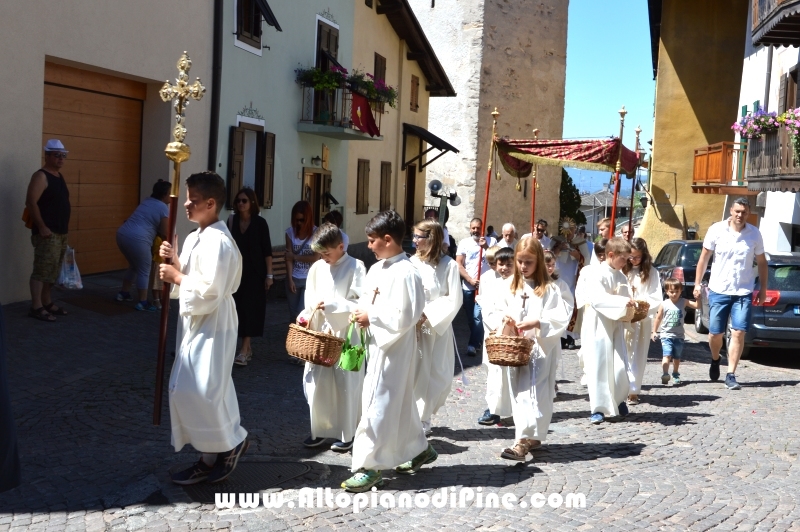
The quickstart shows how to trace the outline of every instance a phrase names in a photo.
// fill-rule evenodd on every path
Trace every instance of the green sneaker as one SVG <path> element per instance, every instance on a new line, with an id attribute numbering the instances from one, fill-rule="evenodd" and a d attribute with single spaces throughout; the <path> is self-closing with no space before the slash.
<path id="1" fill-rule="evenodd" d="M 673 385 L 680 385 L 681 383 L 680 374 L 678 373 L 673 373 L 672 376 L 672 381 Z"/>
<path id="2" fill-rule="evenodd" d="M 409 474 L 407 475 L 415 474 L 422 466 L 433 462 L 438 458 L 438 454 L 433 447 L 429 444 L 427 449 L 411 460 L 406 462 L 395 468 L 396 473 L 401 474 Z"/>
<path id="3" fill-rule="evenodd" d="M 358 493 L 370 491 L 373 486 L 379 487 L 383 485 L 382 475 L 380 471 L 373 470 L 359 469 L 353 476 L 342 483 L 341 485 L 346 491 Z"/>

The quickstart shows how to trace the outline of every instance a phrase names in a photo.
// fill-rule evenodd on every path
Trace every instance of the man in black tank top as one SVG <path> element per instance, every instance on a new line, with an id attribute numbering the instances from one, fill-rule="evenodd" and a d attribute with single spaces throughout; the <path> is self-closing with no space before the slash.
<path id="1" fill-rule="evenodd" d="M 27 191 L 26 206 L 33 224 L 31 237 L 34 248 L 34 266 L 30 281 L 32 304 L 29 315 L 39 320 L 51 322 L 56 320 L 55 316 L 67 315 L 63 309 L 54 305 L 51 300 L 51 286 L 56 282 L 67 245 L 67 235 L 71 209 L 67 185 L 60 171 L 67 156 L 67 151 L 59 140 L 50 139 L 45 147 L 45 166 L 33 174 Z"/>

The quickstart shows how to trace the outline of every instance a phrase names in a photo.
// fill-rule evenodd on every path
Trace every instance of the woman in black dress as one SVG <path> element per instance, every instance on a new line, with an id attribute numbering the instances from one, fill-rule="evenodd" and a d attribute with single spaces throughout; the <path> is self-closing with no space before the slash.
<path id="1" fill-rule="evenodd" d="M 242 338 L 242 345 L 239 353 L 235 359 L 235 364 L 245 367 L 252 356 L 251 337 L 263 337 L 266 307 L 267 292 L 273 281 L 272 249 L 268 225 L 265 219 L 260 216 L 260 211 L 254 191 L 246 187 L 237 192 L 234 208 L 234 213 L 229 220 L 229 228 L 242 256 L 242 278 L 237 292 L 233 295 L 236 305 L 239 322 L 238 336 Z"/>

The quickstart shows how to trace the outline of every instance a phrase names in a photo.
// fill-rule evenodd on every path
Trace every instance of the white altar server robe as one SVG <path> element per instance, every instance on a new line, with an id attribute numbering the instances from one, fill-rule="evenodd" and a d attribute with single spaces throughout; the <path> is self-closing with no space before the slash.
<path id="1" fill-rule="evenodd" d="M 492 271 L 485 274 L 486 282 L 482 276 L 480 289 L 478 297 L 481 306 L 485 333 L 485 337 L 488 338 L 489 333 L 498 329 L 505 314 L 505 294 L 510 291 L 509 280 L 504 280 L 497 272 Z M 487 384 L 486 399 L 488 408 L 491 414 L 504 418 L 512 415 L 511 395 L 508 377 L 508 367 L 489 363 L 486 347 L 484 342 L 483 351 L 483 363 L 487 368 Z"/>
<path id="2" fill-rule="evenodd" d="M 585 307 L 588 303 L 588 288 L 594 281 L 594 276 L 598 266 L 603 263 L 599 262 L 588 265 L 581 270 L 576 286 L 574 294 L 574 303 L 578 310 L 578 316 L 576 324 L 576 332 L 583 334 L 583 329 L 586 325 L 584 321 Z M 584 352 L 592 348 L 586 347 L 587 343 L 582 340 L 580 348 L 577 353 L 579 365 L 583 370 L 585 368 L 584 361 Z"/>
<path id="3" fill-rule="evenodd" d="M 565 282 L 560 279 L 556 279 L 551 283 L 558 289 L 561 302 L 564 307 L 568 317 L 569 317 L 568 322 L 572 315 L 575 307 L 575 300 L 572 292 Z M 560 341 L 550 363 L 550 377 L 551 381 L 555 386 L 557 379 L 557 369 L 558 369 L 562 354 Z M 562 338 L 564 335 L 562 331 Z"/>
<path id="4" fill-rule="evenodd" d="M 504 302 L 507 315 L 518 321 L 532 318 L 540 320 L 540 327 L 524 332 L 525 336 L 536 339 L 529 364 L 523 366 L 507 368 L 507 376 L 509 383 L 516 439 L 535 439 L 543 442 L 546 438 L 552 416 L 555 392 L 550 367 L 554 361 L 560 348 L 560 338 L 569 321 L 571 314 L 567 313 L 558 288 L 553 282 L 548 284 L 542 297 L 536 296 L 533 287 L 526 281 L 522 289 L 513 294 L 510 289 L 511 279 L 506 281 L 508 287 Z"/>
<path id="5" fill-rule="evenodd" d="M 173 446 L 177 452 L 187 443 L 203 453 L 224 452 L 233 449 L 246 438 L 247 432 L 241 425 L 237 398 L 231 374 L 235 353 L 238 329 L 238 318 L 232 294 L 238 289 L 241 277 L 241 255 L 224 222 L 219 221 L 204 228 L 191 232 L 185 240 L 179 259 L 184 276 L 180 285 L 172 285 L 171 298 L 179 300 L 179 318 L 177 328 L 177 349 L 169 384 L 169 399 Z"/>
<path id="6" fill-rule="evenodd" d="M 624 401 L 629 393 L 631 381 L 625 337 L 625 322 L 617 321 L 626 314 L 626 307 L 630 297 L 625 275 L 603 262 L 593 272 L 593 280 L 587 286 L 586 298 L 587 302 L 584 313 L 584 327 L 582 337 L 584 364 L 590 400 L 591 413 L 601 413 L 607 416 L 615 416 L 619 414 L 618 405 Z"/>
<path id="7" fill-rule="evenodd" d="M 455 351 L 452 323 L 462 304 L 463 294 L 461 289 L 459 269 L 456 262 L 448 256 L 443 256 L 436 266 L 421 260 L 414 255 L 410 260 L 421 276 L 425 297 L 424 313 L 427 319 L 419 329 L 419 358 L 416 365 L 414 384 L 414 393 L 421 421 L 430 422 L 432 416 L 444 405 L 451 390 L 454 373 Z"/>
<path id="8" fill-rule="evenodd" d="M 634 299 L 647 301 L 650 305 L 647 317 L 641 321 L 628 325 L 627 338 L 630 367 L 634 378 L 631 388 L 631 394 L 640 394 L 650 346 L 653 320 L 662 303 L 662 290 L 658 270 L 651 266 L 647 282 L 643 283 L 641 279 L 639 267 L 633 267 L 627 275 Z"/>
<path id="9" fill-rule="evenodd" d="M 417 354 L 416 325 L 423 312 L 425 301 L 424 290 L 420 276 L 405 254 L 401 253 L 388 259 L 382 260 L 373 265 L 367 274 L 358 308 L 368 313 L 370 324 L 369 354 L 363 390 L 362 415 L 354 439 L 352 470 L 364 469 L 377 470 L 393 468 L 419 455 L 428 446 L 416 406 L 413 388 Z"/>
<path id="10" fill-rule="evenodd" d="M 365 370 L 356 372 L 343 370 L 336 365 L 327 367 L 306 362 L 303 378 L 303 388 L 310 410 L 311 432 L 313 438 L 334 438 L 347 443 L 353 439 L 361 411 L 361 396 Z M 311 266 L 307 277 L 305 297 L 306 309 L 300 314 L 309 319 L 312 330 L 320 330 L 325 320 L 329 323 L 335 336 L 344 338 L 347 333 L 350 315 L 356 308 L 367 271 L 362 262 L 345 253 L 335 264 L 330 265 L 320 259 Z M 312 313 L 318 302 L 325 303 L 324 313 Z M 360 338 L 356 327 L 351 344 L 360 345 Z"/>

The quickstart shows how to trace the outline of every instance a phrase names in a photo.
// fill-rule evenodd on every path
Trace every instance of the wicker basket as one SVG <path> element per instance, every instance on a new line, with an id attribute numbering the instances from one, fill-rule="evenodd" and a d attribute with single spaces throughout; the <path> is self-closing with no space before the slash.
<path id="1" fill-rule="evenodd" d="M 531 352 L 533 345 L 533 340 L 522 336 L 510 336 L 497 334 L 494 330 L 484 341 L 488 357 L 490 363 L 501 366 L 526 366 L 530 361 Z"/>
<path id="2" fill-rule="evenodd" d="M 646 318 L 648 314 L 650 306 L 648 302 L 641 300 L 635 300 L 634 306 L 626 308 L 626 315 L 619 319 L 620 321 L 634 323 L 642 320 Z"/>
<path id="3" fill-rule="evenodd" d="M 286 340 L 286 350 L 290 356 L 321 366 L 331 367 L 338 363 L 344 343 L 344 339 L 325 333 L 312 330 L 292 323 L 289 328 Z"/>

